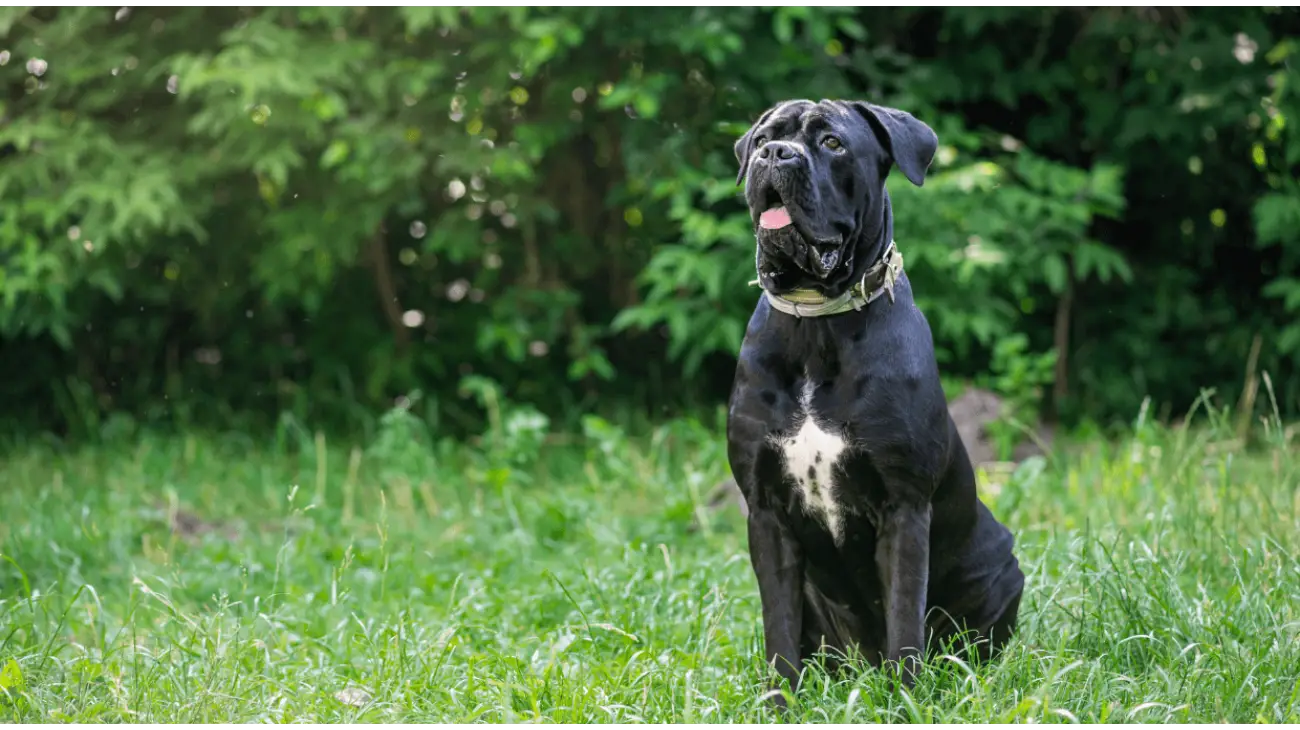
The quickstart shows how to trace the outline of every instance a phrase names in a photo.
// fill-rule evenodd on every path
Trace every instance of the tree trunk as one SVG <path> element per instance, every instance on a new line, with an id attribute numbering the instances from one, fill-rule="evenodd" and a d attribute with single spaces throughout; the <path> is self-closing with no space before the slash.
<path id="1" fill-rule="evenodd" d="M 1064 290 L 1058 299 L 1054 329 L 1054 347 L 1056 354 L 1054 369 L 1054 381 L 1052 398 L 1045 419 L 1048 423 L 1054 423 L 1058 420 L 1060 412 L 1069 393 L 1068 373 L 1069 369 L 1070 327 L 1074 295 L 1073 261 L 1067 264 L 1069 269 Z"/>

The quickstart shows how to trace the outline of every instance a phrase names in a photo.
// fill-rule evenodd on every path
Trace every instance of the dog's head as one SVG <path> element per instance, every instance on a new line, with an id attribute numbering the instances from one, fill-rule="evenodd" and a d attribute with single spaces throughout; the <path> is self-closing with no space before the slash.
<path id="1" fill-rule="evenodd" d="M 796 100 L 780 103 L 766 111 L 734 145 L 740 168 L 737 184 L 746 181 L 745 196 L 756 230 L 760 284 L 774 294 L 805 286 L 825 291 L 844 289 L 857 272 L 874 262 L 858 260 L 872 254 L 884 224 L 887 196 L 883 186 L 891 165 L 897 166 L 912 183 L 920 187 L 937 148 L 938 138 L 931 128 L 906 112 L 862 102 Z"/>

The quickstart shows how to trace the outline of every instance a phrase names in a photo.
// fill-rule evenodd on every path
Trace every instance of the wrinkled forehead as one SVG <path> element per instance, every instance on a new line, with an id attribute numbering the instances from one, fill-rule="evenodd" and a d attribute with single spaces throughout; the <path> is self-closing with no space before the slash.
<path id="1" fill-rule="evenodd" d="M 769 136 L 778 138 L 791 136 L 800 132 L 811 133 L 832 130 L 840 132 L 850 132 L 848 111 L 843 105 L 828 101 L 815 102 L 804 99 L 783 102 L 774 106 L 760 118 L 756 131 L 761 129 Z"/>

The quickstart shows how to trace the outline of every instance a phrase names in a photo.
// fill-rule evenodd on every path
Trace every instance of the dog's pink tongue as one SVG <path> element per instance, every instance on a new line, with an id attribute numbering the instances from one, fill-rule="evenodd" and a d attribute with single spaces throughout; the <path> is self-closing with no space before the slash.
<path id="1" fill-rule="evenodd" d="M 788 211 L 785 206 L 772 208 L 765 211 L 760 215 L 759 222 L 760 227 L 767 229 L 779 229 L 791 225 L 792 221 Z"/>

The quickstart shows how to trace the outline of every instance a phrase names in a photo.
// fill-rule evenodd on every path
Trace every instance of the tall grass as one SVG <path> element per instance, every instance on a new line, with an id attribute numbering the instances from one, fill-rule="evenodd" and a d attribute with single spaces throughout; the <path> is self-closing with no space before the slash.
<path id="1" fill-rule="evenodd" d="M 33 443 L 0 464 L 0 721 L 732 721 L 768 719 L 757 595 L 738 511 L 708 507 L 709 489 L 727 474 L 720 424 L 677 421 L 636 440 L 594 417 L 571 445 L 545 445 L 546 422 L 531 412 L 504 411 L 481 445 L 439 443 L 403 410 L 385 417 L 374 442 L 354 448 L 296 428 L 265 444 L 246 437 L 144 437 L 70 451 Z M 1082 444 L 1049 459 L 1032 459 L 983 489 L 991 509 L 1014 529 L 1028 581 L 1019 633 L 1001 660 L 976 669 L 944 657 L 928 663 L 913 693 L 900 692 L 875 670 L 831 677 L 811 668 L 795 716 L 811 721 L 1300 721 L 1300 495 L 1300 463 L 1275 424 L 1248 450 L 1224 415 L 1211 413 L 1196 430 L 1170 429 L 1140 419 L 1130 439 Z"/>

